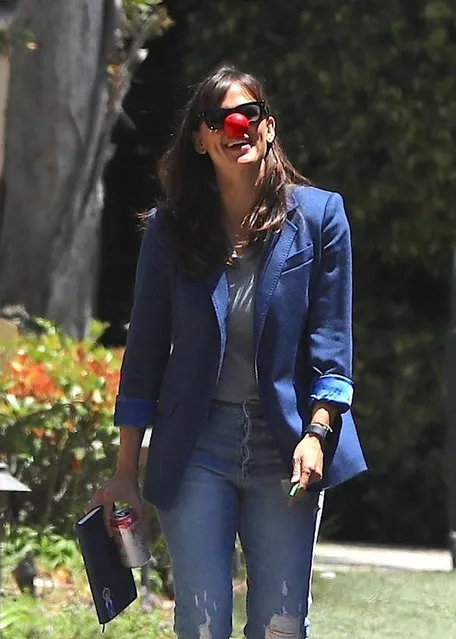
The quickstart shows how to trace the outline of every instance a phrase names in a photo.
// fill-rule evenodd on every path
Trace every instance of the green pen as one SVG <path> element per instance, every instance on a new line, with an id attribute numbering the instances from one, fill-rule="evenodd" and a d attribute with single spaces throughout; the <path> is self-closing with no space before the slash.
<path id="1" fill-rule="evenodd" d="M 295 496 L 298 491 L 300 487 L 300 486 L 299 482 L 292 486 L 289 492 L 289 497 L 292 498 Z"/>

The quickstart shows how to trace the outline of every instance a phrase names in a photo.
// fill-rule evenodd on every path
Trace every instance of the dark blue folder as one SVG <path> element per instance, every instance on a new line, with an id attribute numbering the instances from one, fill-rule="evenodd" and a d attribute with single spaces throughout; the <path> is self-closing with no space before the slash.
<path id="1" fill-rule="evenodd" d="M 91 510 L 76 523 L 75 530 L 81 549 L 89 583 L 98 618 L 100 624 L 106 624 L 121 612 L 137 598 L 137 592 L 131 568 L 124 567 L 121 563 L 119 554 L 114 541 L 107 533 L 103 519 L 103 507 L 99 506 Z"/>

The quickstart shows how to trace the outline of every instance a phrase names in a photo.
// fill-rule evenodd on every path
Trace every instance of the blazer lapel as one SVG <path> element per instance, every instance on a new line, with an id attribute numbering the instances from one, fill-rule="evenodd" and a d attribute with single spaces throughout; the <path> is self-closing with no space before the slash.
<path id="1" fill-rule="evenodd" d="M 257 355 L 259 344 L 265 321 L 270 301 L 276 287 L 285 261 L 288 255 L 297 231 L 297 227 L 290 219 L 292 211 L 296 208 L 297 203 L 291 191 L 289 191 L 287 201 L 288 207 L 288 216 L 285 224 L 280 233 L 280 234 L 273 236 L 266 248 L 263 265 L 260 271 L 255 294 L 255 315 L 254 319 L 255 339 L 255 356 Z"/>
<path id="2" fill-rule="evenodd" d="M 291 188 L 287 192 L 287 211 L 288 217 L 284 226 L 280 233 L 272 237 L 265 249 L 264 258 L 260 271 L 255 293 L 254 327 L 255 347 L 255 356 L 256 356 L 270 301 L 280 276 L 284 262 L 288 255 L 297 230 L 296 225 L 289 219 L 297 204 Z M 217 320 L 220 334 L 220 357 L 219 372 L 225 351 L 227 335 L 226 328 L 229 309 L 229 288 L 225 268 L 221 266 L 209 272 L 205 278 L 205 283 L 209 291 Z"/>
<path id="3" fill-rule="evenodd" d="M 229 292 L 227 276 L 223 267 L 218 267 L 207 274 L 205 278 L 205 283 L 209 290 L 212 302 L 217 320 L 220 334 L 220 365 L 223 358 L 226 342 L 226 322 L 229 309 Z"/>

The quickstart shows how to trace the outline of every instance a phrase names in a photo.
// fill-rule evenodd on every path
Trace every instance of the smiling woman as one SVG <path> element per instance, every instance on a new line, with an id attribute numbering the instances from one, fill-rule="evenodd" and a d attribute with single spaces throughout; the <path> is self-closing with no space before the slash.
<path id="1" fill-rule="evenodd" d="M 209 153 L 215 169 L 218 181 L 223 179 L 224 160 L 238 164 L 253 165 L 252 169 L 258 173 L 256 165 L 266 157 L 267 145 L 273 142 L 275 135 L 275 120 L 269 114 L 264 101 L 251 101 L 253 96 L 242 84 L 233 83 L 228 89 L 219 108 L 210 109 L 201 113 L 199 117 L 199 125 L 194 137 L 196 149 L 199 153 Z"/>
<path id="2" fill-rule="evenodd" d="M 229 639 L 232 628 L 232 593 L 231 570 L 235 538 L 238 533 L 246 559 L 248 581 L 246 638 L 250 639 L 307 638 L 313 551 L 319 528 L 325 489 L 348 480 L 366 467 L 350 411 L 353 389 L 351 378 L 351 257 L 350 234 L 341 196 L 315 188 L 290 164 L 277 139 L 275 121 L 262 85 L 252 76 L 226 65 L 208 75 L 199 85 L 183 113 L 181 124 L 158 169 L 165 197 L 161 206 L 149 214 L 138 265 L 134 302 L 115 413 L 115 423 L 121 428 L 117 473 L 94 496 L 93 505 L 104 504 L 107 514 L 116 500 L 143 511 L 136 478 L 139 450 L 145 426 L 153 426 L 144 484 L 144 497 L 155 505 L 172 560 L 176 601 L 175 630 L 179 638 Z"/>
<path id="3" fill-rule="evenodd" d="M 221 143 L 223 148 L 243 150 L 242 155 L 236 159 L 239 163 L 247 163 L 266 157 L 266 143 L 272 143 L 275 136 L 275 123 L 273 118 L 268 116 L 269 110 L 266 106 L 265 101 L 249 101 L 249 93 L 240 85 L 235 83 L 228 90 L 222 102 L 222 107 L 207 110 L 200 113 L 198 119 L 199 123 L 198 130 L 195 136 L 195 143 L 197 151 L 204 154 L 209 151 L 210 143 L 214 141 L 214 133 L 220 131 L 222 135 Z M 243 156 L 253 149 L 257 150 L 257 157 Z M 265 127 L 268 135 L 263 135 Z"/>
<path id="4" fill-rule="evenodd" d="M 204 79 L 186 106 L 184 117 L 171 146 L 159 162 L 159 174 L 165 194 L 163 208 L 167 208 L 176 249 L 189 277 L 198 279 L 209 266 L 229 260 L 234 247 L 239 253 L 247 243 L 254 244 L 263 242 L 269 232 L 280 229 L 286 217 L 286 184 L 309 184 L 308 180 L 292 166 L 282 149 L 275 130 L 275 121 L 271 114 L 267 96 L 261 83 L 251 75 L 240 71 L 231 66 L 222 66 Z M 229 124 L 232 116 L 244 116 L 248 121 L 248 126 L 235 129 Z"/>

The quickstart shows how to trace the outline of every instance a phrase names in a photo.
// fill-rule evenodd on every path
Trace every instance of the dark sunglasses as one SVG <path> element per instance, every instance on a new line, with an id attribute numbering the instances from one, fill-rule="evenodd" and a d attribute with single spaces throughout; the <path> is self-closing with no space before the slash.
<path id="1" fill-rule="evenodd" d="M 214 108 L 203 111 L 198 114 L 197 124 L 196 129 L 200 126 L 201 122 L 204 121 L 210 130 L 217 130 L 223 128 L 226 117 L 233 113 L 239 113 L 245 116 L 249 121 L 251 123 L 259 122 L 269 115 L 269 109 L 264 100 L 245 103 L 233 108 Z"/>

